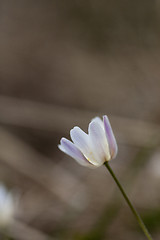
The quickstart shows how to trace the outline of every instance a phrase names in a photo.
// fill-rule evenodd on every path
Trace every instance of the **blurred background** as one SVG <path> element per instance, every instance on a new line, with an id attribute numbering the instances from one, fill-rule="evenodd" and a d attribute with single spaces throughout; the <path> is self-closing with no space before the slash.
<path id="1" fill-rule="evenodd" d="M 156 0 L 127 1 L 123 0 L 100 0 L 62 1 L 0 0 L 0 170 L 0 182 L 5 185 L 7 189 L 18 196 L 18 201 L 15 213 L 14 220 L 7 228 L 8 239 L 3 232 L 0 239 L 25 240 L 73 240 L 101 240 L 109 239 L 120 240 L 145 239 L 135 220 L 109 174 L 103 166 L 93 171 L 80 165 L 57 149 L 61 136 L 69 137 L 69 132 L 72 127 L 77 125 L 87 132 L 87 125 L 94 116 L 108 114 L 117 139 L 119 150 L 117 158 L 110 163 L 133 203 L 137 208 L 149 229 L 155 239 L 160 239 L 160 95 L 160 2 Z"/>

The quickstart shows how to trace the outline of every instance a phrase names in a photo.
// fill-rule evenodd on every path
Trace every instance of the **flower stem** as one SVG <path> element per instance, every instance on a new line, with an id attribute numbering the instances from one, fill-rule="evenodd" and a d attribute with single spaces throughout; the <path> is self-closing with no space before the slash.
<path id="1" fill-rule="evenodd" d="M 136 218 L 142 230 L 146 236 L 148 240 L 152 240 L 152 238 L 147 229 L 143 221 L 140 216 L 136 210 L 133 206 L 126 194 L 119 181 L 115 175 L 113 171 L 109 165 L 107 161 L 104 164 L 110 173 L 117 185 L 122 194 L 130 208 L 132 212 Z"/>

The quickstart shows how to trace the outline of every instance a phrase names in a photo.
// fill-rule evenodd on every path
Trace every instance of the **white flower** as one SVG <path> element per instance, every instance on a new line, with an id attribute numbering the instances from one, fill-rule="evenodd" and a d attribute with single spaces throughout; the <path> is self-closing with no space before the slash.
<path id="1" fill-rule="evenodd" d="M 117 154 L 117 150 L 118 150 L 116 141 L 108 118 L 105 114 L 105 116 L 103 116 L 103 122 L 99 117 L 95 117 L 90 123 L 88 129 L 88 134 L 87 134 L 77 126 L 72 129 L 71 128 L 70 135 L 73 142 L 65 138 L 61 138 L 60 145 L 58 145 L 59 149 L 73 158 L 80 164 L 84 166 L 91 167 L 98 167 L 102 165 L 105 161 L 108 161 L 114 158 Z"/>
<path id="2" fill-rule="evenodd" d="M 11 192 L 8 192 L 5 187 L 1 184 L 0 185 L 0 227 L 4 227 L 8 226 L 13 219 L 13 217 L 15 210 L 15 205 L 14 198 Z"/>

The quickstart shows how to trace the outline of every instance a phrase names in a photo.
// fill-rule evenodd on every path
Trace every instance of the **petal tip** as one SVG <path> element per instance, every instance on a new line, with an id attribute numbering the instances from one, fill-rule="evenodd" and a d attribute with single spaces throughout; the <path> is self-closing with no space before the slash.
<path id="1" fill-rule="evenodd" d="M 103 115 L 103 121 L 109 121 L 109 119 L 107 115 Z"/>

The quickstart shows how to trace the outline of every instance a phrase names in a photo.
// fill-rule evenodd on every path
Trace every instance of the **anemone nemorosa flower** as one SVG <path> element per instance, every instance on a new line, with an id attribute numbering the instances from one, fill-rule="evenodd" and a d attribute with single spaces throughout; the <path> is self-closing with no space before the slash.
<path id="1" fill-rule="evenodd" d="M 103 116 L 103 122 L 99 117 L 95 117 L 90 123 L 88 129 L 88 134 L 87 134 L 82 130 L 78 127 L 76 126 L 70 131 L 70 135 L 73 142 L 63 137 L 60 142 L 60 145 L 58 145 L 59 149 L 73 158 L 80 164 L 84 166 L 91 167 L 98 167 L 102 165 L 105 161 L 108 161 L 114 158 L 117 154 L 117 150 L 118 150 L 116 141 L 108 118 L 105 114 L 105 116 Z"/>

